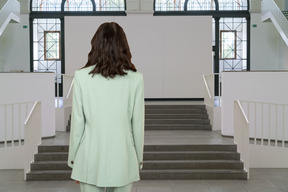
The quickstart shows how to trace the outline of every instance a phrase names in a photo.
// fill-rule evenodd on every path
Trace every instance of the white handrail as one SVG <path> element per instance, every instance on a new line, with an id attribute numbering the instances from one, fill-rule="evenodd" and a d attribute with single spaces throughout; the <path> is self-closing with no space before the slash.
<path id="1" fill-rule="evenodd" d="M 241 104 L 239 100 L 236 100 L 236 101 L 238 105 L 245 120 L 248 125 L 249 123 L 249 121 L 245 113 Z"/>
<path id="2" fill-rule="evenodd" d="M 206 90 L 208 94 L 209 98 L 212 98 L 208 85 L 206 79 L 205 75 L 203 75 L 204 85 L 205 83 Z"/>
<path id="3" fill-rule="evenodd" d="M 269 18 L 271 19 L 281 36 L 285 42 L 288 47 L 288 22 L 286 18 L 280 9 L 277 5 L 274 0 L 263 0 L 261 4 L 262 20 L 263 21 Z"/>
<path id="4" fill-rule="evenodd" d="M 59 108 L 72 106 L 72 97 L 71 99 L 73 85 L 74 81 L 74 76 L 70 75 L 62 74 L 57 74 L 56 77 L 56 87 L 57 91 L 56 100 L 56 108 Z M 62 89 L 63 97 L 60 97 L 60 84 L 62 84 Z M 60 103 L 63 102 L 63 104 Z"/>
<path id="5" fill-rule="evenodd" d="M 33 161 L 34 160 L 34 156 L 38 151 L 38 147 L 41 143 L 41 134 L 42 130 L 41 125 L 41 102 L 37 101 L 36 101 L 33 106 L 31 111 L 28 116 L 24 124 L 25 134 L 24 144 L 25 146 L 25 153 L 24 172 L 24 180 L 26 180 L 26 175 L 30 170 L 30 165 Z"/>
<path id="6" fill-rule="evenodd" d="M 240 158 L 243 162 L 244 164 L 244 169 L 247 173 L 247 179 L 249 179 L 249 167 L 250 169 L 249 162 L 250 161 L 249 154 L 249 122 L 241 104 L 239 100 L 235 100 L 237 101 L 234 101 L 234 141 L 237 145 L 237 150 L 240 154 Z"/>
<path id="7" fill-rule="evenodd" d="M 8 0 L 7 2 L 0 11 L 0 36 L 1 36 L 9 22 L 12 20 L 17 21 L 15 22 L 20 22 L 20 3 L 16 0 Z"/>
<path id="8" fill-rule="evenodd" d="M 203 77 L 203 80 L 206 88 L 206 92 L 208 95 L 208 99 L 207 96 L 204 96 L 204 99 L 205 105 L 216 106 L 214 107 L 221 106 L 221 90 L 220 75 L 217 73 L 213 73 L 215 74 L 209 74 L 201 76 Z M 218 97 L 214 95 L 215 79 L 218 74 L 218 91 L 219 95 Z M 214 102 L 217 100 L 219 102 Z"/>
<path id="9" fill-rule="evenodd" d="M 68 94 L 67 92 L 66 99 L 68 99 L 69 98 L 73 87 L 74 81 L 74 77 L 69 87 Z"/>

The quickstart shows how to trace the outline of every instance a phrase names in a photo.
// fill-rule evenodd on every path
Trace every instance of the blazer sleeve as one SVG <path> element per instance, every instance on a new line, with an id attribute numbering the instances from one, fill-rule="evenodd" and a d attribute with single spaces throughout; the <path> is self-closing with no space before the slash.
<path id="1" fill-rule="evenodd" d="M 135 100 L 132 118 L 132 126 L 133 136 L 135 147 L 137 157 L 139 165 L 139 169 L 142 169 L 143 165 L 143 158 L 144 138 L 144 87 L 143 76 L 141 76 L 141 79 L 136 91 Z"/>
<path id="2" fill-rule="evenodd" d="M 80 141 L 83 135 L 85 127 L 85 118 L 83 110 L 82 98 L 81 87 L 80 88 L 78 77 L 76 71 L 74 78 L 73 92 L 72 109 L 71 123 L 70 138 L 69 145 L 68 162 L 68 166 L 72 168 L 73 168 L 74 160 L 80 144 Z"/>

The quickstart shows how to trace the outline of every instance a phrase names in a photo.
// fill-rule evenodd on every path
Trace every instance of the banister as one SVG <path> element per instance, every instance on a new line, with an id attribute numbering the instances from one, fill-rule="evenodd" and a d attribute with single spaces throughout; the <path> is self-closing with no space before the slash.
<path id="1" fill-rule="evenodd" d="M 67 94 L 66 99 L 68 99 L 72 90 L 72 89 L 74 82 L 74 77 L 71 83 Z"/>
<path id="2" fill-rule="evenodd" d="M 32 108 L 29 113 L 24 123 L 25 126 L 28 122 L 36 106 L 39 102 L 40 101 L 35 101 L 32 107 Z"/>
<path id="3" fill-rule="evenodd" d="M 238 104 L 238 108 L 239 107 L 242 114 L 247 124 L 249 124 L 249 121 L 245 113 L 241 104 L 239 100 L 234 101 Z"/>
<path id="4" fill-rule="evenodd" d="M 203 78 L 206 89 L 208 93 L 209 98 L 212 98 L 208 85 L 206 79 L 205 75 L 202 76 Z"/>

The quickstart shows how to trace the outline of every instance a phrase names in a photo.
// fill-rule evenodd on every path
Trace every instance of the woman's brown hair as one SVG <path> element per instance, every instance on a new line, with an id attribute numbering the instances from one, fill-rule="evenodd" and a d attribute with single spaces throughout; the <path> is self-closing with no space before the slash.
<path id="1" fill-rule="evenodd" d="M 122 76 L 128 74 L 123 70 L 128 70 L 137 71 L 135 67 L 131 61 L 132 56 L 130 50 L 127 40 L 126 36 L 121 26 L 114 22 L 109 23 L 103 23 L 98 29 L 92 39 L 91 42 L 92 49 L 88 55 L 88 62 L 83 68 L 89 67 L 95 64 L 95 67 L 88 73 L 93 75 L 100 74 L 106 78 L 114 78 L 117 74 Z"/>

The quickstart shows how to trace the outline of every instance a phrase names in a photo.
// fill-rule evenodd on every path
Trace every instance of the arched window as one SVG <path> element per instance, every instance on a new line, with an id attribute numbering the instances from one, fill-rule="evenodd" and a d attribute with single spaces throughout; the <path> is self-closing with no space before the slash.
<path id="1" fill-rule="evenodd" d="M 61 6 L 62 0 L 32 0 L 32 4 L 31 11 L 61 11 Z"/>
<path id="2" fill-rule="evenodd" d="M 247 1 L 249 0 L 218 0 L 219 6 L 219 8 L 220 12 L 222 10 L 230 10 L 237 11 L 248 10 L 248 3 Z"/>
<path id="3" fill-rule="evenodd" d="M 207 11 L 216 10 L 216 8 L 215 1 L 213 0 L 188 0 L 187 4 L 187 8 L 188 12 L 190 10 L 202 10 L 200 11 L 204 10 Z"/>
<path id="4" fill-rule="evenodd" d="M 61 12 L 63 9 L 65 12 L 72 11 L 89 11 L 87 12 L 94 11 L 125 11 L 126 9 L 126 5 L 125 0 L 30 0 L 32 1 L 31 6 L 31 12 L 35 11 L 39 12 L 46 11 L 57 12 Z M 183 3 L 184 5 L 184 0 Z"/>
<path id="5" fill-rule="evenodd" d="M 64 7 L 64 11 L 93 11 L 93 5 L 91 1 L 92 0 L 65 0 Z"/>
<path id="6" fill-rule="evenodd" d="M 125 1 L 123 0 L 95 0 L 96 7 L 96 11 L 125 11 Z"/>
<path id="7" fill-rule="evenodd" d="M 154 10 L 157 11 L 184 11 L 184 6 L 185 0 L 155 0 L 154 3 Z"/>

